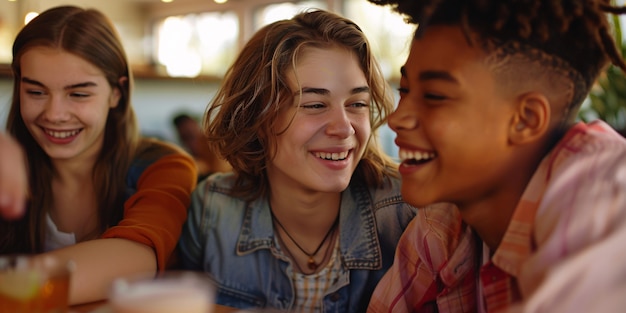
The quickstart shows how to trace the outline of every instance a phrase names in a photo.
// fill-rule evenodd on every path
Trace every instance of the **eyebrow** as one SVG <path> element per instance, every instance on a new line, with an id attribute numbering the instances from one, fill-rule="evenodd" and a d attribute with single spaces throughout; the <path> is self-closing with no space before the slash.
<path id="1" fill-rule="evenodd" d="M 422 81 L 431 80 L 442 80 L 453 83 L 460 84 L 458 80 L 448 72 L 444 71 L 428 70 L 419 73 L 418 79 Z M 407 74 L 405 66 L 402 66 L 400 70 L 401 76 L 406 78 Z"/>
<path id="2" fill-rule="evenodd" d="M 94 82 L 88 81 L 87 82 L 83 82 L 66 86 L 63 88 L 66 90 L 74 89 L 76 88 L 93 87 L 98 85 Z M 46 86 L 42 83 L 36 80 L 31 79 L 27 77 L 22 77 L 21 80 L 22 82 L 42 87 Z"/>
<path id="3" fill-rule="evenodd" d="M 326 89 L 322 88 L 303 87 L 300 91 L 296 91 L 294 94 L 295 97 L 301 93 L 304 94 L 308 93 L 322 95 L 329 95 L 330 91 Z M 362 93 L 370 93 L 370 88 L 367 86 L 360 86 L 362 87 L 357 87 L 352 89 L 350 92 L 352 95 Z"/>

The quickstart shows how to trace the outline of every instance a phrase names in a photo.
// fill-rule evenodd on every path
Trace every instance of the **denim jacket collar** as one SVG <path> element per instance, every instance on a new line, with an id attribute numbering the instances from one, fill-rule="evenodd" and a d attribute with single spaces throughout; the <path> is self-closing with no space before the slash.
<path id="1" fill-rule="evenodd" d="M 340 249 L 346 266 L 350 269 L 360 269 L 374 270 L 382 268 L 382 258 L 379 246 L 372 201 L 367 189 L 363 184 L 351 184 L 351 186 L 342 193 L 339 225 L 340 229 Z M 245 214 L 243 225 L 239 234 L 237 245 L 237 255 L 243 255 L 248 254 L 260 249 L 270 249 L 274 241 L 274 233 L 269 205 L 265 197 L 248 203 Z M 355 199 L 361 199 L 358 203 Z"/>

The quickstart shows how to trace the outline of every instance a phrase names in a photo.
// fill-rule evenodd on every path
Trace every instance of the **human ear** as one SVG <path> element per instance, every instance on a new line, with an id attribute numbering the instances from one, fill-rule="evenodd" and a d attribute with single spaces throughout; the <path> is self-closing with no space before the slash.
<path id="1" fill-rule="evenodd" d="M 118 106 L 120 100 L 122 95 L 122 89 L 128 82 L 128 77 L 124 76 L 119 78 L 117 86 L 113 86 L 110 101 L 110 108 L 114 108 Z"/>
<path id="2" fill-rule="evenodd" d="M 511 120 L 509 127 L 509 141 L 514 144 L 522 144 L 534 142 L 542 138 L 549 129 L 551 109 L 549 100 L 541 93 L 532 92 L 522 95 L 517 102 L 517 107 Z"/>

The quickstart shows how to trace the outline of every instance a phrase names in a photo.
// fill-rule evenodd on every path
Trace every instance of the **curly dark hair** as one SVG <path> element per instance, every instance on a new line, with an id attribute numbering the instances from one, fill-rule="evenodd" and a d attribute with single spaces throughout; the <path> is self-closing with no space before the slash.
<path id="1" fill-rule="evenodd" d="M 418 39 L 430 25 L 460 25 L 465 31 L 469 40 L 471 32 L 483 43 L 489 43 L 492 52 L 496 48 L 511 50 L 539 51 L 565 65 L 577 73 L 569 75 L 576 87 L 568 111 L 572 112 L 581 104 L 597 77 L 610 62 L 626 72 L 626 64 L 615 43 L 606 13 L 621 14 L 626 13 L 626 7 L 612 6 L 609 0 L 446 0 L 367 0 L 375 4 L 390 6 L 405 17 L 406 21 L 418 25 L 415 35 Z"/>

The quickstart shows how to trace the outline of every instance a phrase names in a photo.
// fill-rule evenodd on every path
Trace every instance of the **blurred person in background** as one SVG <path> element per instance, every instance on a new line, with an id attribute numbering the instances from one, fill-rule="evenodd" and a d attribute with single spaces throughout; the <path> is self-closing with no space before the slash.
<path id="1" fill-rule="evenodd" d="M 232 169 L 229 163 L 219 157 L 219 155 L 211 150 L 199 122 L 189 114 L 185 113 L 179 113 L 174 117 L 172 121 L 174 125 L 180 142 L 183 148 L 187 150 L 194 158 L 198 168 L 199 176 L 199 180 L 215 172 L 227 172 Z"/>

